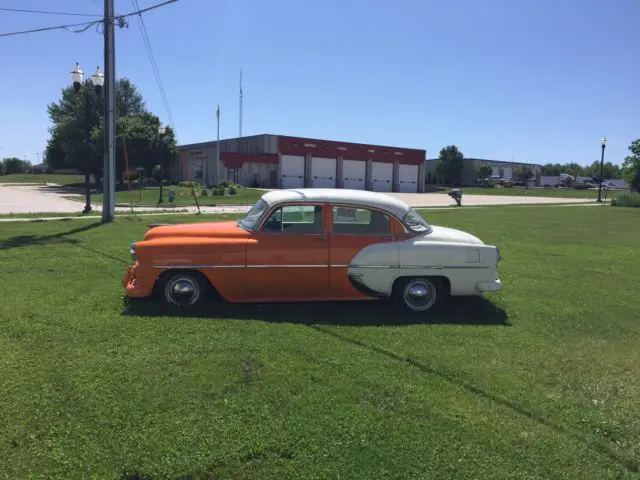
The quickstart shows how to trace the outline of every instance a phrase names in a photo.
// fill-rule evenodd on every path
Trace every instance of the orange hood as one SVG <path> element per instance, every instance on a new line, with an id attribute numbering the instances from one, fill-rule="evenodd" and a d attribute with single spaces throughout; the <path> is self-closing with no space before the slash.
<path id="1" fill-rule="evenodd" d="M 170 225 L 165 225 L 154 227 L 147 231 L 144 237 L 145 241 L 154 239 L 178 237 L 183 238 L 187 237 L 190 238 L 247 238 L 251 234 L 237 225 L 237 221 L 226 221 L 224 222 L 212 222 L 194 223 Z"/>

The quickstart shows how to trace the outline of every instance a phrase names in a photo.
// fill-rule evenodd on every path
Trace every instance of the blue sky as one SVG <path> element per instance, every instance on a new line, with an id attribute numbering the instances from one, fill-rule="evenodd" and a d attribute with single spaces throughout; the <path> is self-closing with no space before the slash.
<path id="1" fill-rule="evenodd" d="M 599 158 L 601 135 L 608 136 L 607 161 L 622 162 L 631 141 L 640 136 L 640 30 L 637 26 L 640 10 L 639 0 L 366 0 L 329 0 L 310 2 L 287 0 L 183 0 L 147 13 L 144 18 L 181 144 L 215 139 L 217 102 L 221 108 L 221 139 L 238 135 L 238 78 L 241 67 L 244 72 L 244 134 L 273 133 L 427 149 L 430 159 L 445 145 L 456 143 L 466 156 L 537 163 L 574 161 L 587 164 Z M 48 136 L 47 103 L 57 100 L 77 59 L 88 74 L 103 64 L 102 37 L 92 28 L 81 34 L 59 31 L 0 38 L 0 153 L 36 160 L 35 153 L 44 150 Z M 168 121 L 136 19 L 130 18 L 130 28 L 116 30 L 117 76 L 130 78 L 142 92 L 151 111 Z M 3 0 L 0 7 L 37 9 L 100 14 L 103 0 Z M 0 12 L 0 33 L 80 21 L 85 18 Z M 132 0 L 116 0 L 116 10 L 121 13 L 133 11 Z M 139 0 L 140 8 L 155 4 L 157 0 Z"/>

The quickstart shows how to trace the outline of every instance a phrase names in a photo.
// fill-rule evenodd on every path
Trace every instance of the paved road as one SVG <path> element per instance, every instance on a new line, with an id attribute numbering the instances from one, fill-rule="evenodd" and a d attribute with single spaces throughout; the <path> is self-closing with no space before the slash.
<path id="1" fill-rule="evenodd" d="M 474 206 L 503 205 L 542 204 L 570 204 L 593 203 L 593 200 L 582 198 L 562 198 L 523 196 L 493 195 L 464 195 L 464 188 L 462 201 L 463 205 Z M 414 193 L 393 193 L 392 195 L 402 200 L 412 207 L 430 207 L 455 205 L 455 201 L 446 194 L 442 193 L 416 194 Z"/>
<path id="2" fill-rule="evenodd" d="M 0 185 L 0 214 L 19 213 L 70 213 L 82 210 L 83 204 L 62 197 L 70 195 L 54 192 L 51 188 L 40 186 Z M 516 196 L 466 195 L 463 199 L 463 205 L 469 206 L 538 204 L 568 204 L 593 203 L 592 200 L 576 198 L 563 198 Z M 426 194 L 394 193 L 392 195 L 397 197 L 414 207 L 444 207 L 455 205 L 454 201 L 445 194 L 434 193 Z M 248 207 L 244 206 L 221 206 L 219 207 L 201 207 L 202 213 L 234 213 L 247 211 Z M 135 212 L 158 212 L 158 208 L 150 207 L 134 207 Z M 116 212 L 130 212 L 130 207 L 117 207 Z M 101 212 L 101 205 L 92 205 L 95 212 Z M 189 211 L 193 212 L 197 211 L 196 206 L 185 208 Z M 183 206 L 177 209 L 184 210 Z"/>
<path id="3" fill-rule="evenodd" d="M 71 196 L 67 193 L 57 193 L 51 188 L 40 186 L 0 185 L 0 214 L 41 213 L 70 213 L 82 211 L 85 203 L 63 198 Z M 221 207 L 202 207 L 202 212 L 213 213 L 235 213 L 247 211 L 248 207 L 244 206 L 225 206 Z M 164 210 L 153 207 L 134 207 L 135 212 L 160 212 Z M 130 207 L 116 207 L 116 212 L 131 212 Z M 98 213 L 102 211 L 102 205 L 92 204 L 93 210 Z M 176 209 L 168 207 L 166 211 L 183 210 L 182 206 Z M 186 207 L 186 210 L 196 212 L 197 207 Z"/>

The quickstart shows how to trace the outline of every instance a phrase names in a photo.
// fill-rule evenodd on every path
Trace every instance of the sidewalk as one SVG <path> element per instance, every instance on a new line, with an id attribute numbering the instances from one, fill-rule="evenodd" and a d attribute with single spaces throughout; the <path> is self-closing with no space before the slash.
<path id="1" fill-rule="evenodd" d="M 454 205 L 442 207 L 418 207 L 418 209 L 432 211 L 453 210 L 458 211 L 472 209 L 478 209 L 491 208 L 503 206 L 547 208 L 554 207 L 589 207 L 602 206 L 602 204 L 594 203 L 569 203 L 567 204 L 539 204 L 499 205 L 478 205 L 474 206 L 458 207 Z M 5 222 L 40 222 L 54 220 L 71 220 L 88 219 L 101 220 L 100 214 L 91 214 L 93 215 L 75 216 L 37 217 L 28 217 L 0 218 L 0 223 Z M 193 211 L 189 211 L 184 209 L 176 209 L 180 211 L 141 212 L 122 212 L 116 217 L 141 216 L 153 216 L 192 215 L 197 213 L 197 210 Z M 207 215 L 218 215 L 228 213 L 244 213 L 237 211 L 211 211 L 207 212 L 203 211 L 201 213 Z M 216 221 L 213 217 L 211 221 Z M 217 207 L 208 207 L 212 209 Z"/>

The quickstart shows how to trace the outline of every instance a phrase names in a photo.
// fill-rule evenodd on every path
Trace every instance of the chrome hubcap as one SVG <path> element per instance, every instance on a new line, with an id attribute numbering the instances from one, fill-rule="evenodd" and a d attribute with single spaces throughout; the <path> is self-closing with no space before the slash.
<path id="1" fill-rule="evenodd" d="M 427 280 L 413 280 L 407 284 L 404 290 L 404 299 L 406 306 L 415 311 L 423 311 L 429 309 L 434 303 L 436 299 L 436 291 L 433 285 Z"/>
<path id="2" fill-rule="evenodd" d="M 198 300 L 200 293 L 200 289 L 196 281 L 189 277 L 177 277 L 168 283 L 165 291 L 165 295 L 170 304 L 171 303 L 179 306 L 184 305 L 190 305 L 194 303 Z"/>

